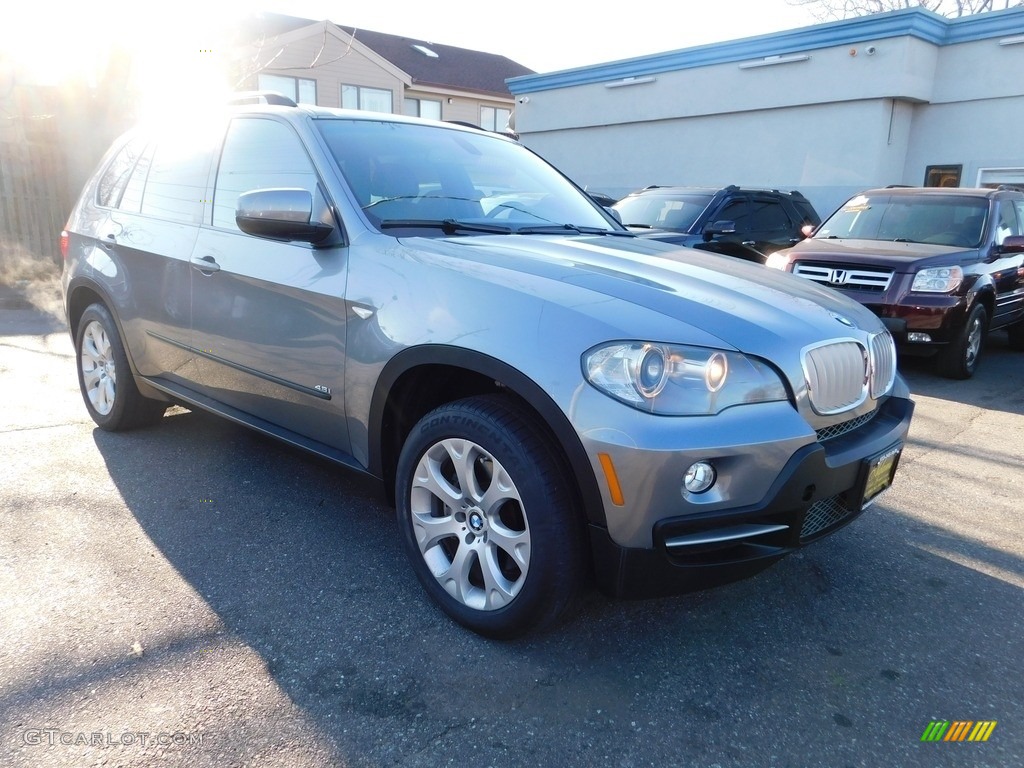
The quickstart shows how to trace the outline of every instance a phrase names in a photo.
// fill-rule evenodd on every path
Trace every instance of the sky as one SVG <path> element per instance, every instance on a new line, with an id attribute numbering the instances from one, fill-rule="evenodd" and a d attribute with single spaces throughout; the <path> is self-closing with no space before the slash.
<path id="1" fill-rule="evenodd" d="M 263 3 L 267 10 L 368 29 L 503 55 L 525 66 L 542 73 L 770 33 L 818 23 L 807 8 L 791 5 L 785 0 L 625 0 L 605 3 L 564 0 L 508 0 L 501 2 L 474 0 L 388 0 L 350 5 L 322 0 L 294 0 Z"/>
<path id="2" fill-rule="evenodd" d="M 100 0 L 71 4 L 60 0 L 6 1 L 0 9 L 0 60 L 15 61 L 31 70 L 38 80 L 53 82 L 69 74 L 87 72 L 107 45 L 115 42 L 150 56 L 152 67 L 168 66 L 182 47 L 187 50 L 216 47 L 217 41 L 202 37 L 211 23 L 256 10 L 265 10 L 405 36 L 502 55 L 538 72 L 543 73 L 802 27 L 818 23 L 807 8 L 791 5 L 785 0 L 627 0 L 603 5 L 562 0 L 379 0 L 349 4 L 333 0 L 182 0 L 159 4 L 142 0 Z"/>

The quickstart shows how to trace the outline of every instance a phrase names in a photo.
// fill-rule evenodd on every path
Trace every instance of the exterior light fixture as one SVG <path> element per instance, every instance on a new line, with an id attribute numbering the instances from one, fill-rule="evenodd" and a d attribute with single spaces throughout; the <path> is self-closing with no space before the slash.
<path id="1" fill-rule="evenodd" d="M 782 64 L 793 63 L 810 60 L 809 54 L 794 54 L 792 55 L 776 55 L 764 57 L 763 59 L 740 63 L 739 69 L 749 69 Z"/>

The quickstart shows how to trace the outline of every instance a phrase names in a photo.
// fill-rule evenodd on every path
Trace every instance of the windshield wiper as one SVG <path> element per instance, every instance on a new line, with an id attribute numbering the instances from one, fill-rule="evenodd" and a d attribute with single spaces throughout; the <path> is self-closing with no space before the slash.
<path id="1" fill-rule="evenodd" d="M 460 232 L 475 232 L 493 234 L 512 234 L 513 228 L 505 226 L 490 224 L 482 224 L 458 221 L 454 219 L 435 220 L 419 219 L 392 219 L 383 221 L 378 225 L 381 229 L 404 228 L 421 228 L 440 229 L 446 234 L 456 234 Z"/>
<path id="2" fill-rule="evenodd" d="M 626 237 L 637 237 L 634 233 L 624 231 L 568 224 L 562 224 L 558 225 L 542 225 L 522 227 L 515 230 L 515 234 L 563 234 L 570 232 L 581 234 L 606 235 Z"/>

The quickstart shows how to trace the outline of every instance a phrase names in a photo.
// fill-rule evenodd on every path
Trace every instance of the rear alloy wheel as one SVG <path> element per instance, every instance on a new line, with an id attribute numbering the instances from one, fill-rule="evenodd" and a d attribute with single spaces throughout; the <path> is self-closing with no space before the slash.
<path id="1" fill-rule="evenodd" d="M 397 515 L 405 550 L 423 587 L 447 614 L 470 629 L 489 637 L 508 638 L 551 624 L 562 615 L 580 590 L 584 572 L 583 527 L 559 459 L 540 430 L 509 400 L 488 395 L 447 404 L 426 415 L 413 429 L 402 450 L 396 478 Z"/>
<path id="2" fill-rule="evenodd" d="M 102 304 L 93 304 L 87 308 L 80 319 L 75 342 L 79 384 L 88 411 L 98 426 L 106 431 L 120 431 L 155 423 L 165 412 L 168 404 L 143 397 L 136 386 L 117 328 L 109 311 Z"/>
<path id="3" fill-rule="evenodd" d="M 974 374 L 981 352 L 988 321 L 987 312 L 982 304 L 976 304 L 970 310 L 966 322 L 956 333 L 946 348 L 942 349 L 939 353 L 937 361 L 939 373 L 945 377 L 955 379 L 968 379 Z"/>

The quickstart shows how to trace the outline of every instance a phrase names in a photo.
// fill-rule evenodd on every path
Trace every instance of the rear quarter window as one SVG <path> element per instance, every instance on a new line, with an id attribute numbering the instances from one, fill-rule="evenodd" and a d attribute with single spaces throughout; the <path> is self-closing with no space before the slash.
<path id="1" fill-rule="evenodd" d="M 135 138 L 128 141 L 115 155 L 102 174 L 97 185 L 96 200 L 97 204 L 104 207 L 117 207 L 127 183 L 133 172 L 139 159 L 146 147 L 145 141 L 140 138 Z"/>

